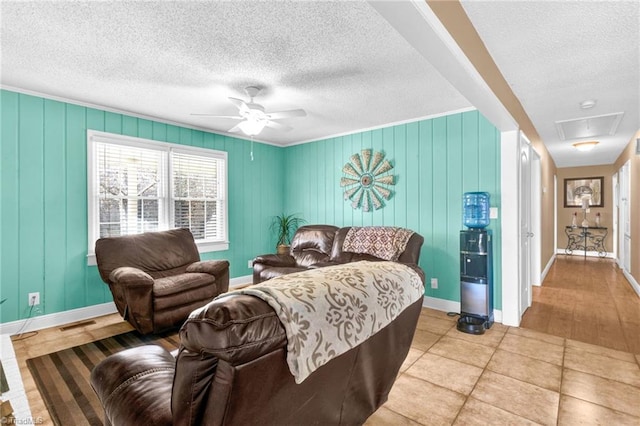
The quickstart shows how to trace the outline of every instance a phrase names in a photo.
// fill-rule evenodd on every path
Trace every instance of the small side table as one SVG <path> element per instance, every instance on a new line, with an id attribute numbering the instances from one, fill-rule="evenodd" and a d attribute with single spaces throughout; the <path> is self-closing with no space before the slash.
<path id="1" fill-rule="evenodd" d="M 579 250 L 584 251 L 584 257 L 586 258 L 587 251 L 591 250 L 597 252 L 599 257 L 606 257 L 607 253 L 604 242 L 608 232 L 608 227 L 584 227 L 580 226 L 576 227 L 570 226 L 565 226 L 565 232 L 568 238 L 568 242 L 564 253 L 571 255 L 574 251 Z"/>

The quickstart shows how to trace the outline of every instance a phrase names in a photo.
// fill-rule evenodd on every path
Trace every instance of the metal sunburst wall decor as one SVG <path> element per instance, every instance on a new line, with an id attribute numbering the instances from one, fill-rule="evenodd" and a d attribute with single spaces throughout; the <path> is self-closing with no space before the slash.
<path id="1" fill-rule="evenodd" d="M 389 161 L 384 158 L 384 154 L 380 152 L 374 152 L 370 149 L 363 149 L 360 154 L 354 154 L 350 157 L 350 161 L 346 163 L 342 169 L 346 176 L 343 176 L 340 181 L 340 186 L 345 188 L 344 197 L 345 200 L 350 199 L 352 207 L 355 209 L 362 207 L 365 212 L 371 211 L 371 207 L 376 210 L 385 206 L 383 200 L 389 200 L 393 194 L 389 187 L 395 185 L 395 180 L 394 175 L 387 173 L 394 168 Z"/>

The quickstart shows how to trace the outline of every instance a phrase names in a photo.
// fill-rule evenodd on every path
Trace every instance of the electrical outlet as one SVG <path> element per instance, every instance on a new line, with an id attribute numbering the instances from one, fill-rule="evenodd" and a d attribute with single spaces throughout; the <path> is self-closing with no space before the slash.
<path id="1" fill-rule="evenodd" d="M 36 306 L 40 304 L 40 294 L 39 292 L 35 292 L 33 293 L 29 293 L 28 296 L 28 305 L 31 306 Z"/>
<path id="2" fill-rule="evenodd" d="M 431 288 L 434 289 L 438 289 L 438 279 L 436 278 L 431 278 Z"/>
<path id="3" fill-rule="evenodd" d="M 248 268 L 252 268 L 253 266 L 253 260 L 248 260 Z"/>

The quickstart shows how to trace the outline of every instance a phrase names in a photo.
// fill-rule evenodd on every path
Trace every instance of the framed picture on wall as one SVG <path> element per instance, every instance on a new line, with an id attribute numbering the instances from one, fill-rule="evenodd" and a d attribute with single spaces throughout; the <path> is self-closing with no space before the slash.
<path id="1" fill-rule="evenodd" d="M 604 188 L 604 177 L 599 177 L 571 178 L 564 179 L 564 207 L 569 208 L 583 208 L 583 199 L 587 199 L 589 207 L 604 207 L 603 186 Z"/>

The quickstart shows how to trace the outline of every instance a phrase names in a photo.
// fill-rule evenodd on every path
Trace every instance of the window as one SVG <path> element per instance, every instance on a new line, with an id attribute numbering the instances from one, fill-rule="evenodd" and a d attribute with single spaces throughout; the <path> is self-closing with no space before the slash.
<path id="1" fill-rule="evenodd" d="M 102 237 L 126 235 L 175 228 L 189 228 L 201 252 L 228 249 L 227 232 L 227 207 L 226 198 L 227 180 L 226 169 L 227 157 L 225 152 L 166 143 L 99 132 L 89 130 L 88 135 L 88 192 L 89 256 L 91 264 L 95 264 L 94 253 L 95 241 Z"/>

